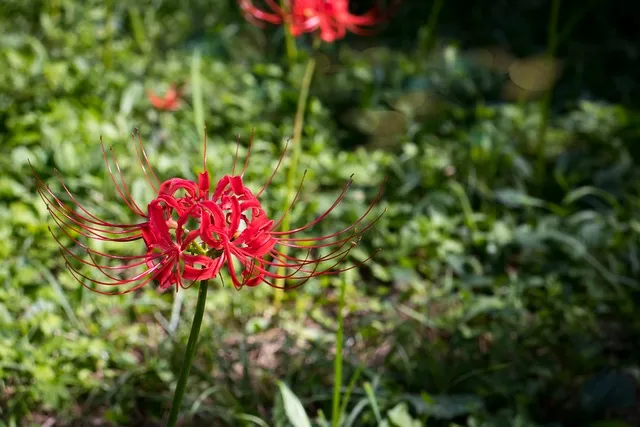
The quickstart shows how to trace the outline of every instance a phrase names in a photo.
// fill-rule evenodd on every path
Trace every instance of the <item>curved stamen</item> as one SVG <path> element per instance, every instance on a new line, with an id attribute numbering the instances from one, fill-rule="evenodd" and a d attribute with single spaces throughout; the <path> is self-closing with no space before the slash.
<path id="1" fill-rule="evenodd" d="M 132 138 L 135 140 L 137 134 L 138 143 L 134 143 L 137 157 L 146 179 L 149 184 L 155 193 L 158 193 L 158 186 L 161 184 L 155 173 L 152 166 L 149 161 L 145 151 L 142 143 L 140 134 L 137 128 L 135 130 L 135 135 L 133 131 L 131 134 Z M 150 170 L 147 173 L 147 167 Z M 155 180 L 155 185 L 153 181 L 153 180 Z"/>
<path id="2" fill-rule="evenodd" d="M 341 194 L 327 211 L 311 222 L 301 227 L 289 231 L 277 232 L 271 232 L 270 235 L 277 236 L 292 235 L 311 227 L 324 219 L 340 202 L 343 199 L 346 192 L 353 181 L 350 179 Z M 386 182 L 387 178 L 385 177 L 376 197 L 365 212 L 354 224 L 342 230 L 342 232 L 346 231 L 356 226 L 365 218 L 381 198 L 384 186 Z M 288 239 L 287 237 L 282 239 Z"/>
<path id="3" fill-rule="evenodd" d="M 131 207 L 133 207 L 132 211 L 140 215 L 140 216 L 144 216 L 144 214 L 140 208 L 135 201 L 122 174 L 122 172 L 114 152 L 113 147 L 110 147 L 111 156 L 119 176 L 121 182 L 123 187 L 123 189 L 128 201 L 131 203 Z"/>
<path id="4" fill-rule="evenodd" d="M 283 151 L 274 170 L 271 175 L 262 188 L 256 195 L 256 198 L 259 198 L 261 194 L 265 191 L 272 181 L 276 173 L 281 165 L 283 159 L 286 153 L 290 140 L 290 138 L 288 138 Z"/>
<path id="5" fill-rule="evenodd" d="M 251 151 L 252 146 L 254 137 L 254 129 L 252 126 L 252 130 L 247 153 L 244 166 L 240 175 L 242 177 L 246 171 L 247 167 L 248 167 Z"/>
<path id="6" fill-rule="evenodd" d="M 286 216 L 291 210 L 293 206 L 297 201 L 299 197 L 307 172 L 307 170 L 305 170 L 299 186 L 293 199 L 281 217 L 277 222 L 273 224 L 272 229 L 274 230 L 278 228 L 284 220 Z"/>

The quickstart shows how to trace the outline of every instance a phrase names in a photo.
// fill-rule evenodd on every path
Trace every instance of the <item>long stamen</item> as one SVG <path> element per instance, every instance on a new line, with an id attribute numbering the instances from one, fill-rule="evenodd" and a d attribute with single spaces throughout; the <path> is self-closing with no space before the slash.
<path id="1" fill-rule="evenodd" d="M 350 179 L 347 185 L 338 198 L 327 211 L 313 221 L 306 225 L 293 230 L 280 232 L 271 232 L 270 235 L 277 236 L 292 235 L 304 230 L 316 224 L 324 219 L 337 205 L 343 199 L 346 192 L 352 182 Z M 342 232 L 346 231 L 356 226 L 365 218 L 381 198 L 385 182 L 387 179 L 386 177 L 380 188 L 376 197 L 365 212 L 354 224 L 342 230 Z"/>
<path id="2" fill-rule="evenodd" d="M 73 242 L 79 246 L 87 251 L 95 254 L 101 256 L 113 259 L 124 260 L 132 260 L 145 258 L 146 256 L 139 255 L 135 256 L 126 256 L 112 255 L 97 251 L 94 249 L 90 248 L 71 236 L 63 227 L 61 230 Z M 49 226 L 48 228 L 49 232 L 54 238 L 60 247 L 66 247 L 53 232 Z"/>
<path id="3" fill-rule="evenodd" d="M 139 143 L 134 143 L 137 157 L 140 165 L 143 171 L 146 180 L 155 193 L 158 193 L 158 187 L 160 183 L 152 168 L 151 164 L 149 162 L 143 147 L 140 135 L 138 130 L 136 129 L 137 134 Z M 136 136 L 132 131 L 131 135 L 135 142 Z M 143 159 L 143 155 L 141 155 L 141 150 L 144 155 L 144 162 Z M 151 176 L 147 170 L 148 167 L 151 174 Z M 152 178 L 157 182 L 154 184 Z M 145 161 L 147 165 L 145 168 Z"/>
<path id="4" fill-rule="evenodd" d="M 271 234 L 275 236 L 284 235 L 288 235 L 293 234 L 311 227 L 321 221 L 332 212 L 335 208 L 342 200 L 346 194 L 347 190 L 349 189 L 353 182 L 351 178 L 350 178 L 338 197 L 330 207 L 321 215 L 311 222 L 306 225 L 293 230 L 280 232 L 272 231 Z M 284 218 L 284 214 L 283 217 L 274 225 L 273 229 L 280 225 Z M 290 206 L 285 212 L 285 216 L 295 201 L 296 199 L 295 197 L 294 200 Z"/>
<path id="5" fill-rule="evenodd" d="M 292 208 L 297 201 L 300 195 L 304 182 L 307 172 L 307 170 L 305 170 L 302 178 L 298 188 L 294 197 L 289 205 L 281 217 L 277 222 L 273 224 L 272 229 L 274 230 L 278 228 L 284 220 L 285 218 L 290 212 Z"/>
<path id="6" fill-rule="evenodd" d="M 106 292 L 89 286 L 82 280 L 77 277 L 77 275 L 82 277 L 92 283 L 97 284 L 101 284 L 96 281 L 81 274 L 68 263 L 67 262 L 66 266 L 68 270 L 74 278 L 77 281 L 84 287 L 94 292 L 99 293 L 103 295 L 121 295 L 129 293 L 141 288 L 153 280 L 152 270 L 148 270 L 145 274 L 150 274 L 148 278 L 145 279 L 140 283 L 131 288 L 124 291 Z M 118 283 L 114 284 L 107 284 L 103 286 L 120 286 L 128 283 Z"/>
<path id="7" fill-rule="evenodd" d="M 340 236 L 340 235 L 349 231 L 359 224 L 359 222 L 351 225 L 342 230 L 332 234 L 313 238 L 279 238 L 278 240 L 280 245 L 295 248 L 303 248 L 309 245 L 299 245 L 294 242 L 318 242 L 331 239 Z M 375 225 L 379 219 L 383 216 L 386 211 L 386 209 L 377 216 L 377 217 L 364 227 L 357 233 L 340 239 L 334 240 L 328 243 L 321 243 L 313 244 L 314 247 L 319 248 L 336 244 L 344 240 L 352 239 L 355 236 L 360 236 Z"/>
<path id="8" fill-rule="evenodd" d="M 106 229 L 90 226 L 86 224 L 83 217 L 70 210 L 63 205 L 67 209 L 62 209 L 54 203 L 51 203 L 43 194 L 40 189 L 37 190 L 46 207 L 47 207 L 48 212 L 52 213 L 52 208 L 66 218 L 84 228 L 96 233 L 103 233 L 117 235 L 130 235 L 126 237 L 134 237 L 129 234 L 136 233 L 134 236 L 139 232 L 139 227 L 136 229 L 126 229 L 117 231 Z M 114 228 L 122 228 L 118 225 L 112 226 L 108 225 L 104 225 L 101 227 Z M 78 220 L 69 214 L 75 214 L 76 217 L 81 218 Z M 67 222 L 61 221 L 65 224 Z M 93 222 L 89 222 L 90 225 Z"/>
<path id="9" fill-rule="evenodd" d="M 69 260 L 66 256 L 63 251 L 60 252 L 63 257 L 68 267 L 80 276 L 88 280 L 92 283 L 99 285 L 106 286 L 120 286 L 139 281 L 141 279 L 147 275 L 153 273 L 157 270 L 166 265 L 162 263 L 157 264 L 150 268 L 128 279 L 119 279 L 112 282 L 107 282 L 92 278 L 82 273 L 72 266 Z"/>
<path id="10" fill-rule="evenodd" d="M 247 154 L 242 172 L 241 172 L 240 176 L 244 176 L 244 174 L 248 166 L 254 137 L 254 129 L 252 126 L 252 130 L 248 148 Z"/>
<path id="11" fill-rule="evenodd" d="M 140 208 L 135 201 L 133 197 L 130 192 L 125 180 L 122 174 L 122 172 L 114 152 L 113 147 L 110 147 L 110 150 L 114 164 L 123 187 L 125 195 L 133 208 L 132 211 L 140 215 L 140 216 L 144 216 L 144 214 Z"/>
<path id="12" fill-rule="evenodd" d="M 59 213 L 70 221 L 76 224 L 82 228 L 89 231 L 93 235 L 101 236 L 101 233 L 113 235 L 124 235 L 130 238 L 136 236 L 140 237 L 140 231 L 141 227 L 127 229 L 121 230 L 117 230 L 120 226 L 102 225 L 100 226 L 105 228 L 96 227 L 87 224 L 92 224 L 92 222 L 86 222 L 83 217 L 76 215 L 75 216 L 80 218 L 79 220 L 70 215 L 70 211 L 67 209 L 62 209 L 54 204 L 50 204 L 39 191 L 41 197 L 45 203 L 48 211 L 53 214 L 52 209 Z M 66 222 L 61 220 L 65 224 L 69 224 Z M 136 233 L 132 236 L 130 235 Z"/>
<path id="13" fill-rule="evenodd" d="M 127 198 L 122 191 L 121 187 L 119 185 L 116 181 L 115 177 L 110 164 L 101 138 L 101 146 L 103 154 L 104 159 L 111 179 L 118 193 L 123 201 L 131 211 L 144 217 L 144 215 L 137 212 L 135 208 L 130 202 Z"/>
<path id="14" fill-rule="evenodd" d="M 283 159 L 287 151 L 288 146 L 290 141 L 290 138 L 288 138 L 283 151 L 274 170 L 271 175 L 262 188 L 256 195 L 256 198 L 259 198 L 261 194 L 265 191 L 272 181 L 276 173 L 281 165 Z"/>
<path id="15" fill-rule="evenodd" d="M 97 225 L 122 228 L 135 228 L 141 224 L 128 225 L 126 224 L 111 224 L 99 218 L 92 214 L 80 203 L 77 200 L 69 190 L 56 169 L 54 169 L 54 173 L 55 173 L 59 182 L 73 203 L 90 218 L 86 218 L 74 211 L 64 204 L 38 176 L 34 169 L 34 175 L 37 182 L 36 188 L 41 196 L 42 197 L 46 198 L 45 204 L 57 205 L 65 210 L 70 214 L 76 216 L 82 220 Z M 50 195 L 52 200 L 45 196 L 42 188 L 46 189 L 46 193 Z"/>
<path id="16" fill-rule="evenodd" d="M 235 176 L 235 170 L 237 162 L 239 152 L 240 140 L 240 136 L 238 133 L 237 138 L 236 149 L 232 171 L 232 176 Z"/>
<path id="17" fill-rule="evenodd" d="M 267 262 L 268 264 L 276 266 L 289 267 L 298 263 L 303 262 L 303 260 L 297 257 L 291 256 L 281 251 L 273 249 L 268 253 L 274 258 L 281 262 L 282 264 Z M 342 242 L 322 257 L 310 261 L 306 261 L 307 257 L 305 257 L 305 263 L 308 264 L 326 262 L 324 261 L 330 260 L 336 257 L 336 253 L 342 249 L 347 243 L 356 244 L 362 239 L 358 237 L 356 242 L 347 240 Z M 307 248 L 307 253 L 317 249 L 317 248 L 312 246 Z M 293 264 L 288 264 L 286 260 L 292 261 Z"/>
<path id="18" fill-rule="evenodd" d="M 325 262 L 333 260 L 339 258 L 338 262 L 329 268 L 332 268 L 339 263 L 343 261 L 357 244 L 358 243 L 352 241 L 350 247 L 340 252 L 337 252 L 345 245 L 343 245 L 336 249 L 331 252 L 327 255 L 318 259 L 313 260 L 309 262 L 302 265 L 313 264 L 319 265 Z M 312 273 L 309 270 L 300 268 L 301 271 L 307 273 Z"/>

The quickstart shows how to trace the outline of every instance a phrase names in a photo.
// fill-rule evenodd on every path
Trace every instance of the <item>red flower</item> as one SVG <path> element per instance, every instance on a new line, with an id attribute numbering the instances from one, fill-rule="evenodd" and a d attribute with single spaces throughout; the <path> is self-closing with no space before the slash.
<path id="1" fill-rule="evenodd" d="M 173 85 L 171 85 L 163 97 L 157 96 L 153 91 L 149 90 L 147 93 L 147 98 L 156 109 L 163 111 L 174 111 L 180 108 L 180 98 L 182 91 L 182 89 Z"/>
<path id="2" fill-rule="evenodd" d="M 373 226 L 380 216 L 356 230 L 370 213 L 380 197 L 382 188 L 373 203 L 355 223 L 337 232 L 318 237 L 299 238 L 296 234 L 309 230 L 327 217 L 342 200 L 351 184 L 351 179 L 330 208 L 308 224 L 289 231 L 276 231 L 299 197 L 300 188 L 291 205 L 278 221 L 270 219 L 259 200 L 277 171 L 286 152 L 286 147 L 270 179 L 256 195 L 243 183 L 243 176 L 248 164 L 249 156 L 241 173 L 235 176 L 235 161 L 232 173 L 221 178 L 210 195 L 210 179 L 206 170 L 199 175 L 197 182 L 175 177 L 160 183 L 138 138 L 135 148 L 144 173 L 156 196 L 143 211 L 133 199 L 115 158 L 111 159 L 118 173 L 114 174 L 103 146 L 103 154 L 112 181 L 122 201 L 142 221 L 130 224 L 116 223 L 103 220 L 90 213 L 71 193 L 58 175 L 59 182 L 76 209 L 69 207 L 45 185 L 35 172 L 38 191 L 54 220 L 64 235 L 89 255 L 89 261 L 65 246 L 57 235 L 50 231 L 59 245 L 69 271 L 83 286 L 104 294 L 113 295 L 134 291 L 154 280 L 158 281 L 160 290 L 189 287 L 183 282 L 215 278 L 223 267 L 227 268 L 235 287 L 254 286 L 262 282 L 275 286 L 270 279 L 281 278 L 295 280 L 302 284 L 312 277 L 342 272 L 362 264 L 344 268 L 338 267 L 359 240 L 361 235 Z M 83 240 L 124 244 L 141 241 L 145 248 L 143 254 L 130 256 L 116 255 L 94 249 Z M 91 267 L 106 278 L 101 280 L 88 276 L 75 267 L 78 263 Z M 129 286 L 125 291 L 103 291 L 88 285 L 85 281 L 100 287 Z M 280 248 L 285 247 L 302 252 L 305 256 L 286 255 Z M 291 273 L 279 274 L 281 268 L 289 269 Z M 204 160 L 206 166 L 206 138 Z"/>
<path id="3" fill-rule="evenodd" d="M 264 0 L 272 12 L 266 12 L 256 7 L 251 0 L 239 0 L 239 4 L 247 19 L 254 23 L 259 24 L 256 20 L 265 21 L 273 24 L 290 23 L 291 33 L 295 36 L 319 30 L 321 39 L 327 42 L 331 42 L 345 37 L 347 30 L 360 35 L 371 35 L 372 31 L 361 27 L 377 25 L 385 20 L 389 13 L 384 14 L 376 7 L 361 15 L 355 15 L 349 12 L 349 0 L 290 0 L 286 2 L 286 10 L 282 9 L 274 0 Z"/>

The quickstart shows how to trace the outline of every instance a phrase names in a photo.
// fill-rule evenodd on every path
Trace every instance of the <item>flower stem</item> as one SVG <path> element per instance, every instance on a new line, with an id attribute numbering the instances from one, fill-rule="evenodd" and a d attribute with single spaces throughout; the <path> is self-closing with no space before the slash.
<path id="1" fill-rule="evenodd" d="M 541 187 L 544 182 L 547 171 L 545 167 L 545 163 L 547 139 L 547 131 L 549 118 L 552 93 L 552 88 L 549 88 L 545 93 L 540 106 L 541 121 L 538 130 L 537 153 L 537 177 Z M 547 57 L 552 61 L 557 47 L 558 29 L 558 20 L 560 0 L 552 0 L 549 24 L 548 25 L 548 38 Z"/>
<path id="2" fill-rule="evenodd" d="M 340 405 L 342 382 L 342 366 L 344 323 L 343 311 L 344 307 L 345 293 L 347 282 L 350 271 L 345 273 L 348 275 L 341 281 L 340 288 L 338 310 L 337 316 L 338 320 L 338 329 L 336 333 L 336 353 L 334 363 L 334 381 L 332 405 L 332 427 L 338 427 L 340 424 L 341 411 L 340 410 L 341 405 Z"/>
<path id="3" fill-rule="evenodd" d="M 299 159 L 301 152 L 301 137 L 303 126 L 305 112 L 311 83 L 316 64 L 316 58 L 312 55 L 307 62 L 302 81 L 293 128 L 292 154 L 291 161 L 288 171 L 286 184 L 287 194 L 283 210 L 286 211 L 293 196 L 294 186 Z M 279 309 L 284 291 L 280 289 L 275 289 L 274 300 L 275 310 Z M 283 219 L 281 226 L 281 230 L 288 230 L 290 225 L 291 213 L 290 211 Z M 278 278 L 275 282 L 276 287 L 281 288 L 284 284 L 284 279 Z M 286 268 L 278 267 L 278 275 L 284 275 Z M 314 42 L 314 52 L 318 45 L 319 39 Z M 282 254 L 286 256 L 288 251 L 286 247 Z"/>
<path id="4" fill-rule="evenodd" d="M 194 120 L 197 133 L 201 132 L 205 125 L 204 114 L 203 92 L 202 91 L 200 64 L 200 51 L 195 50 L 192 57 L 191 64 L 191 75 L 192 99 L 194 114 Z"/>
<path id="5" fill-rule="evenodd" d="M 284 29 L 285 45 L 288 61 L 290 66 L 294 65 L 297 58 L 297 50 L 295 40 L 293 35 L 291 32 L 291 26 L 290 22 L 285 21 L 284 25 Z M 285 0 L 280 0 L 280 6 L 283 10 L 285 12 L 285 16 L 289 16 L 288 10 L 288 6 Z"/>
<path id="6" fill-rule="evenodd" d="M 167 427 L 175 427 L 176 425 L 185 391 L 187 381 L 195 353 L 197 341 L 201 326 L 203 317 L 208 287 L 208 280 L 202 280 L 200 284 L 198 295 L 197 303 L 190 334 L 185 352 L 184 359 L 176 387 L 168 420 Z"/>
<path id="7" fill-rule="evenodd" d="M 106 32 L 106 38 L 104 46 L 103 55 L 103 62 L 106 69 L 111 68 L 112 64 L 112 54 L 113 34 L 114 30 L 112 25 L 113 15 L 113 0 L 109 0 L 105 2 L 106 12 L 105 28 Z"/>
<path id="8" fill-rule="evenodd" d="M 426 33 L 424 37 L 420 46 L 420 52 L 422 55 L 423 59 L 426 59 L 431 52 L 435 44 L 435 32 L 438 22 L 439 15 L 443 5 L 444 0 L 435 0 L 432 5 L 430 13 L 428 19 Z"/>

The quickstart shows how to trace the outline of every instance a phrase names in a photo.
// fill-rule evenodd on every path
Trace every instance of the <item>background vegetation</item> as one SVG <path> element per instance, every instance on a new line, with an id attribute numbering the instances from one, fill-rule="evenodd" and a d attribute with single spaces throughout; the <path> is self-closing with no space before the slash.
<path id="1" fill-rule="evenodd" d="M 432 2 L 406 2 L 378 37 L 349 39 L 322 48 L 305 123 L 301 167 L 308 170 L 305 190 L 293 223 L 305 223 L 327 207 L 352 172 L 356 185 L 324 227 L 326 232 L 354 220 L 374 196 L 384 176 L 390 177 L 380 207 L 388 211 L 354 256 L 363 259 L 378 246 L 384 250 L 352 275 L 316 280 L 285 296 L 281 308 L 274 307 L 274 291 L 266 286 L 238 291 L 218 283 L 210 293 L 200 343 L 185 400 L 185 425 L 304 426 L 291 412 L 297 398 L 317 425 L 330 416 L 339 283 L 346 279 L 344 379 L 350 393 L 342 421 L 344 426 L 640 426 L 638 399 L 640 323 L 640 180 L 638 39 L 630 11 L 615 2 L 519 1 L 442 2 L 439 17 L 432 13 Z M 282 29 L 257 29 L 244 21 L 232 0 L 46 1 L 3 0 L 0 10 L 0 379 L 0 425 L 161 425 L 170 402 L 195 302 L 195 292 L 159 294 L 152 286 L 132 295 L 106 298 L 81 288 L 68 273 L 47 228 L 53 224 L 35 190 L 28 161 L 48 179 L 59 168 L 71 190 L 99 214 L 116 219 L 128 218 L 109 182 L 99 148 L 99 136 L 114 147 L 138 201 L 151 198 L 137 164 L 129 134 L 137 126 L 160 176 L 194 177 L 201 165 L 202 131 L 190 96 L 198 84 L 211 148 L 209 167 L 217 176 L 230 171 L 237 134 L 245 144 L 255 128 L 254 153 L 247 178 L 258 189 L 268 177 L 292 128 L 303 63 L 290 67 L 284 57 Z M 157 112 L 146 99 L 146 90 L 163 91 L 173 82 L 186 83 L 180 111 Z M 284 202 L 285 173 L 279 173 L 266 197 L 269 212 L 277 212 Z M 297 39 L 302 53 L 311 51 L 308 39 Z M 552 9 L 558 5 L 556 28 Z"/>

